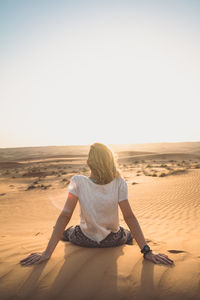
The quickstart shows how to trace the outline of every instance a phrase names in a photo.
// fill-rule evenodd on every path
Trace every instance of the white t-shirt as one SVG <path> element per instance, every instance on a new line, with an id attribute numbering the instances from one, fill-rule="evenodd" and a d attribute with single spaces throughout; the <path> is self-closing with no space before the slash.
<path id="1" fill-rule="evenodd" d="M 68 191 L 73 194 L 79 198 L 80 208 L 80 227 L 82 231 L 86 236 L 95 241 L 99 242 L 105 238 L 110 232 L 116 232 L 120 229 L 119 226 L 118 203 L 121 201 L 128 199 L 128 186 L 124 178 L 120 177 L 115 178 L 114 180 L 107 184 L 102 185 L 94 183 L 87 177 L 83 175 L 74 175 L 71 179 L 70 185 L 68 187 Z"/>

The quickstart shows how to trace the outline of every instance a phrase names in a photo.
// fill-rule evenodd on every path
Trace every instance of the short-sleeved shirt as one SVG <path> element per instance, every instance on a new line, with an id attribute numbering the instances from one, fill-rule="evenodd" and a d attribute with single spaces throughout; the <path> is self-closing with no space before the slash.
<path id="1" fill-rule="evenodd" d="M 128 199 L 128 187 L 127 183 L 123 177 L 117 177 L 113 179 L 110 183 L 102 185 L 94 183 L 91 179 L 83 175 L 74 175 L 68 187 L 68 191 L 73 194 L 79 198 L 80 208 L 80 227 L 82 231 L 86 236 L 95 241 L 99 243 L 102 240 L 111 232 L 116 232 L 120 229 L 119 225 L 118 202 Z"/>

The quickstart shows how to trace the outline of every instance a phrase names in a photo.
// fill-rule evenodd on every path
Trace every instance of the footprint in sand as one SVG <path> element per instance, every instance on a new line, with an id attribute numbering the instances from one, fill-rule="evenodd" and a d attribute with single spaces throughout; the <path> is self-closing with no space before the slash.
<path id="1" fill-rule="evenodd" d="M 178 253 L 186 253 L 186 251 L 178 250 L 167 250 L 168 252 L 177 254 Z"/>

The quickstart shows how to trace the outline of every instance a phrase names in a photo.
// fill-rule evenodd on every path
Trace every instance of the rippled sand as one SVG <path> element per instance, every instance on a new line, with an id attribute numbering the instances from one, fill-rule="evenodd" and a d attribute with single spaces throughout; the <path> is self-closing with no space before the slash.
<path id="1" fill-rule="evenodd" d="M 49 261 L 36 266 L 22 267 L 18 262 L 32 252 L 43 251 L 50 237 L 54 225 L 67 196 L 67 186 L 56 185 L 47 189 L 37 188 L 27 191 L 24 185 L 29 183 L 18 178 L 12 179 L 1 177 L 0 188 L 0 207 L 0 299 L 68 299 L 72 300 L 87 299 L 107 300 L 116 299 L 199 299 L 200 291 L 200 193 L 200 169 L 189 169 L 184 173 L 162 177 L 140 176 L 136 178 L 130 168 L 123 168 L 129 185 L 129 200 L 132 208 L 140 224 L 148 244 L 157 252 L 165 253 L 174 260 L 176 266 L 155 265 L 148 261 L 144 261 L 139 248 L 135 241 L 133 245 L 126 245 L 115 248 L 101 249 L 92 249 L 79 247 L 67 242 L 60 241 Z M 79 207 L 78 205 L 68 226 L 79 224 Z M 120 212 L 120 222 L 122 226 L 127 227 L 123 220 Z M 135 185 L 131 183 L 137 181 Z"/>

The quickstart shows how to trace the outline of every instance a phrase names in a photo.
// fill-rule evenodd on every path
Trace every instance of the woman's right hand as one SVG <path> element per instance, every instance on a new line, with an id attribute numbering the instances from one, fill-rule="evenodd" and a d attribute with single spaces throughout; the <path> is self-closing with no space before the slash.
<path id="1" fill-rule="evenodd" d="M 151 261 L 156 264 L 174 265 L 174 261 L 170 259 L 167 255 L 161 253 L 157 253 L 152 251 L 149 252 L 145 254 L 145 259 L 147 259 Z"/>
<path id="2" fill-rule="evenodd" d="M 44 250 L 44 252 L 40 252 L 32 253 L 24 259 L 20 261 L 20 264 L 24 266 L 26 266 L 34 264 L 39 264 L 49 259 L 51 255 L 47 254 Z"/>

